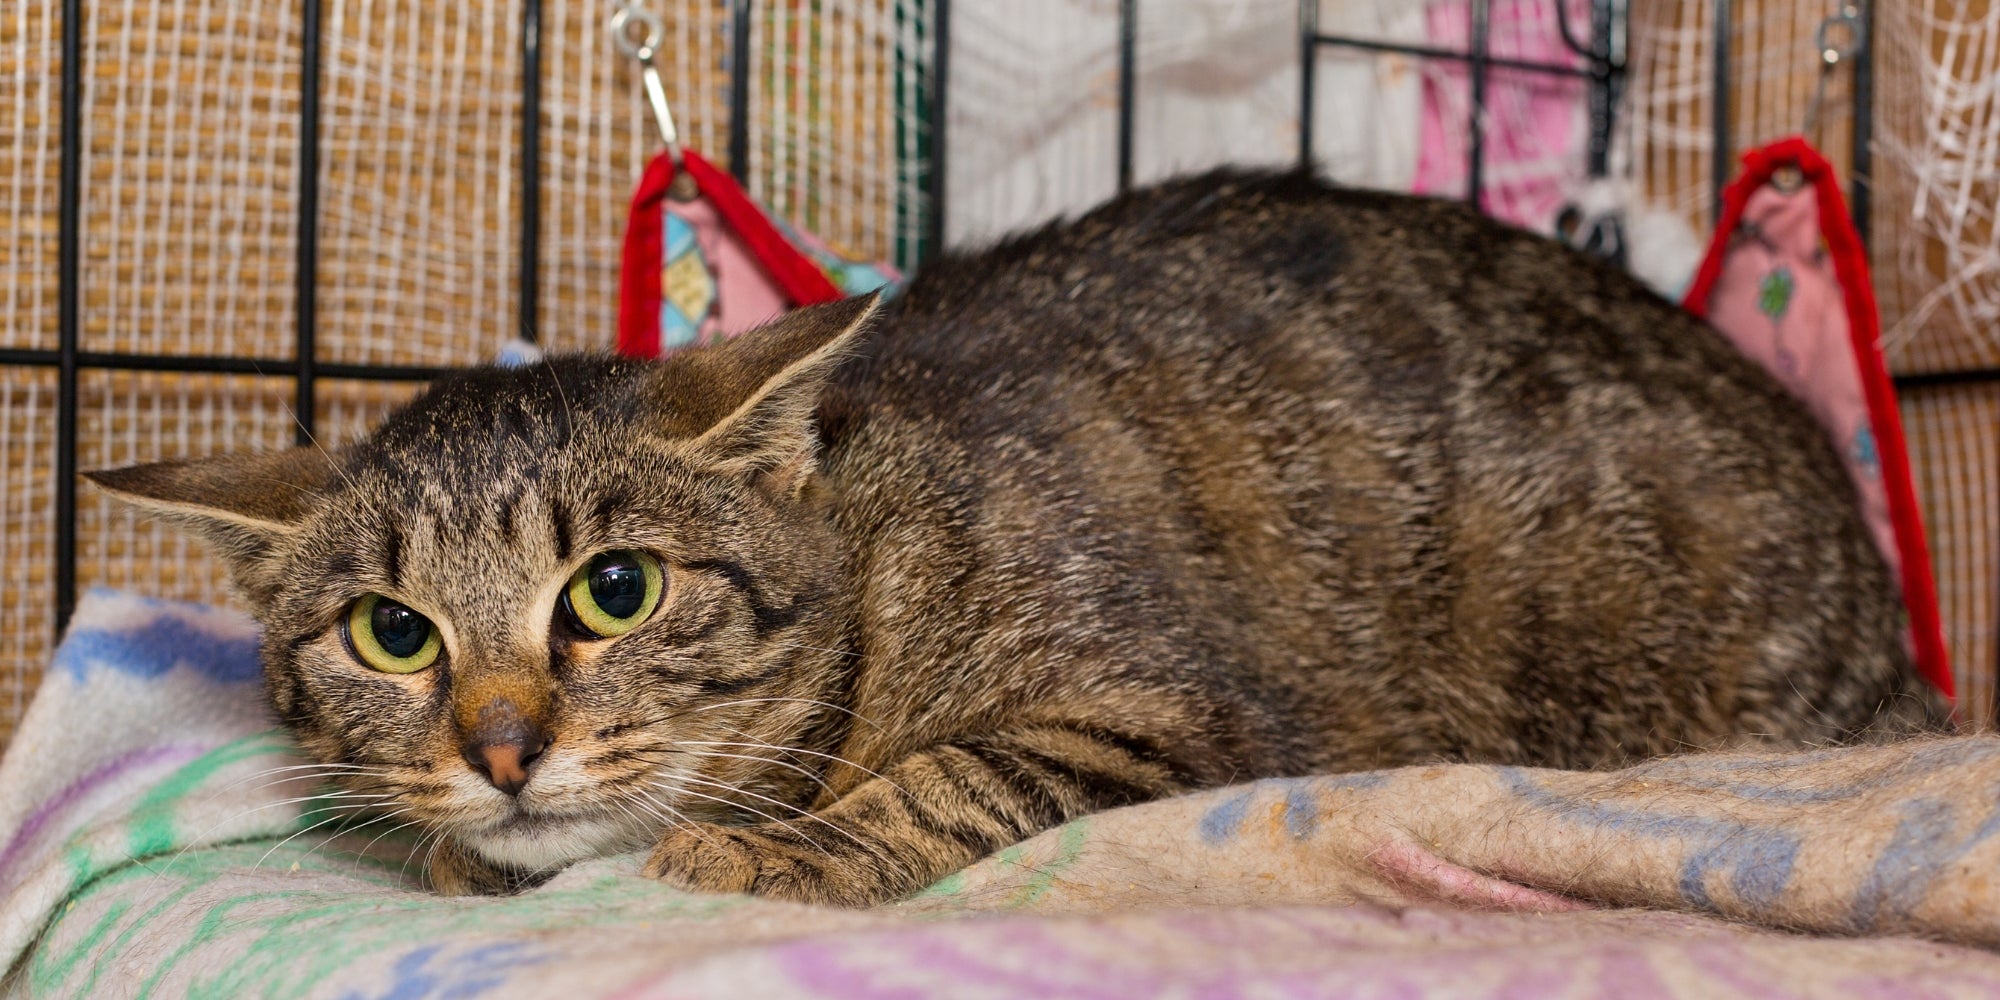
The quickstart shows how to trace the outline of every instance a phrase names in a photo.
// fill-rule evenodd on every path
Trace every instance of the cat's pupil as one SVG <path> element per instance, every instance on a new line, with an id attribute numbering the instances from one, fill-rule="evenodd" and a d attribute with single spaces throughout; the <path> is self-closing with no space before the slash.
<path id="1" fill-rule="evenodd" d="M 614 618 L 629 618 L 640 610 L 645 600 L 646 582 L 644 571 L 634 560 L 607 555 L 594 562 L 589 578 L 589 588 L 592 598 L 604 613 Z"/>
<path id="2" fill-rule="evenodd" d="M 431 625 L 427 619 L 406 606 L 382 599 L 371 613 L 371 626 L 376 640 L 387 654 L 398 657 L 409 657 L 420 651 L 428 638 Z"/>

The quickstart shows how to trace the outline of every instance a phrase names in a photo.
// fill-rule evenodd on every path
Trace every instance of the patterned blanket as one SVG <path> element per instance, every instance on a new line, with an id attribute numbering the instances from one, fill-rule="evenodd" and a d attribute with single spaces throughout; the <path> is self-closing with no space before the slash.
<path id="1" fill-rule="evenodd" d="M 95 591 L 84 603 L 0 771 L 0 953 L 7 995 L 412 998 L 502 997 L 1031 997 L 1976 996 L 2000 995 L 2000 855 L 2000 739 L 1978 736 L 1800 755 L 1688 755 L 1606 774 L 1453 765 L 1249 784 L 1091 816 L 1005 850 L 895 906 L 861 913 L 684 893 L 639 878 L 636 856 L 582 863 L 536 890 L 511 898 L 439 899 L 416 886 L 424 843 L 390 821 L 353 818 L 336 793 L 300 777 L 294 748 L 269 722 L 257 686 L 255 627 L 234 613 Z"/>

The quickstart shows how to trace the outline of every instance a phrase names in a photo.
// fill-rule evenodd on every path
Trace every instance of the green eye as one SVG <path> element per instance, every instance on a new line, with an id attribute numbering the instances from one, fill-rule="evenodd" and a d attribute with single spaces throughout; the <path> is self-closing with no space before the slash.
<path id="1" fill-rule="evenodd" d="M 364 665 L 378 671 L 399 674 L 415 673 L 429 667 L 437 659 L 442 645 L 438 630 L 430 620 L 407 606 L 381 595 L 371 594 L 356 602 L 347 618 L 346 629 L 350 645 Z"/>
<path id="2" fill-rule="evenodd" d="M 563 603 L 575 625 L 587 635 L 596 638 L 611 638 L 628 632 L 644 621 L 658 605 L 664 586 L 664 574 L 657 559 L 636 550 L 616 550 L 597 555 L 572 577 L 564 593 Z"/>

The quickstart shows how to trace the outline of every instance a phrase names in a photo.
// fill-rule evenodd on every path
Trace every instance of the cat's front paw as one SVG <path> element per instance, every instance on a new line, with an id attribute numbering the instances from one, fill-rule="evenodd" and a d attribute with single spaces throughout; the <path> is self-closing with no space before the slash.
<path id="1" fill-rule="evenodd" d="M 449 837 L 445 837 L 429 858 L 425 878 L 433 891 L 445 896 L 488 895 L 503 894 L 508 891 L 506 875 Z"/>
<path id="2" fill-rule="evenodd" d="M 545 881 L 550 872 L 524 873 L 495 866 L 447 835 L 431 855 L 426 870 L 426 881 L 434 892 L 448 896 L 485 895 L 504 895 L 522 891 Z"/>
<path id="3" fill-rule="evenodd" d="M 716 893 L 746 893 L 801 903 L 857 907 L 887 902 L 901 893 L 884 880 L 880 868 L 847 851 L 808 842 L 801 836 L 780 827 L 738 827 L 698 824 L 668 833 L 656 847 L 642 870 L 648 876 L 689 890 Z"/>

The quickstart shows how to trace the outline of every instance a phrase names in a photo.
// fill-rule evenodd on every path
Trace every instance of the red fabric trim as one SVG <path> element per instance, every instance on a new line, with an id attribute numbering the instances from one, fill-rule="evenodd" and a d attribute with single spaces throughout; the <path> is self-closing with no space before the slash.
<path id="1" fill-rule="evenodd" d="M 661 210 L 676 169 L 670 154 L 662 152 L 648 164 L 631 202 L 621 261 L 617 351 L 626 356 L 651 359 L 660 354 L 659 315 L 662 303 L 661 275 L 665 228 Z M 840 300 L 844 296 L 820 268 L 779 232 L 762 210 L 753 203 L 730 176 L 693 151 L 683 151 L 681 166 L 695 182 L 696 188 L 762 266 L 787 300 L 795 307 Z"/>
<path id="2" fill-rule="evenodd" d="M 674 175 L 672 157 L 663 151 L 648 163 L 631 201 L 621 257 L 616 351 L 624 356 L 648 359 L 658 356 L 660 349 L 659 315 L 662 302 L 661 276 L 664 248 L 664 221 L 659 209 Z"/>
<path id="3" fill-rule="evenodd" d="M 683 152 L 683 166 L 695 181 L 700 192 L 764 267 L 766 271 L 795 307 L 836 301 L 844 297 L 820 268 L 782 236 L 762 210 L 752 202 L 731 177 L 691 150 Z"/>
<path id="4" fill-rule="evenodd" d="M 1932 567 L 1894 388 L 1880 346 L 1879 310 L 1873 291 L 1866 250 L 1853 224 L 1832 166 L 1801 137 L 1789 137 L 1743 155 L 1744 172 L 1725 189 L 1722 215 L 1716 234 L 1688 292 L 1683 306 L 1704 319 L 1728 244 L 1751 195 L 1784 166 L 1797 167 L 1815 190 L 1823 235 L 1843 291 L 1850 320 L 1851 345 L 1864 388 L 1901 562 L 1903 598 L 1908 612 L 1919 672 L 1948 698 L 1955 698 L 1955 686 L 1943 637 Z"/>

